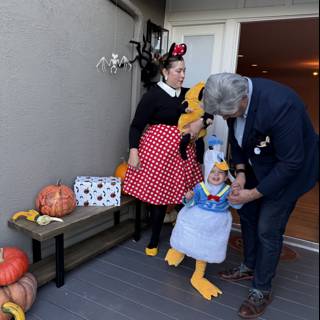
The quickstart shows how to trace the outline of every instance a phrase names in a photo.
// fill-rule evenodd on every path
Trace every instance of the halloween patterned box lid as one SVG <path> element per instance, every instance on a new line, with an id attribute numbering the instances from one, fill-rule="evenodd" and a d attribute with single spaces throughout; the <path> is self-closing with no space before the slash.
<path id="1" fill-rule="evenodd" d="M 119 178 L 113 177 L 107 177 L 85 176 L 78 176 L 75 181 L 74 186 L 74 190 L 76 197 L 77 205 L 80 206 L 112 206 L 110 205 L 120 206 L 121 182 Z"/>

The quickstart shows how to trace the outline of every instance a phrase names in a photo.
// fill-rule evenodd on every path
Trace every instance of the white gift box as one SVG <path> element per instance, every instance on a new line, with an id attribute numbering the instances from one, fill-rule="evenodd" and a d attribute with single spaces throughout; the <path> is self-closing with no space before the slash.
<path id="1" fill-rule="evenodd" d="M 82 176 L 78 176 L 75 181 L 74 186 L 74 191 L 76 198 L 77 206 L 120 206 L 121 182 L 119 178 L 113 177 L 104 177 Z"/>

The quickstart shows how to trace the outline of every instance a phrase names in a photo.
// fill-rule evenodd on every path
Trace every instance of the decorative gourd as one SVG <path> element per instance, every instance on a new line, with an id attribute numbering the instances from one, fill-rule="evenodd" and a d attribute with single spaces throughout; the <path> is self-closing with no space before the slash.
<path id="1" fill-rule="evenodd" d="M 2 312 L 4 313 L 3 317 L 4 317 L 3 319 L 10 319 L 12 315 L 13 316 L 15 320 L 25 320 L 25 314 L 22 308 L 18 305 L 12 302 L 5 302 L 1 307 Z M 2 319 L 2 314 L 1 316 L 0 314 L 0 319 Z M 8 316 L 4 315 L 7 314 Z"/>
<path id="2" fill-rule="evenodd" d="M 21 278 L 28 270 L 29 262 L 27 255 L 21 250 L 17 248 L 13 247 L 6 247 L 4 248 L 0 248 L 0 286 L 4 286 L 9 285 L 15 282 Z"/>
<path id="3" fill-rule="evenodd" d="M 76 198 L 74 192 L 68 186 L 61 184 L 60 179 L 56 185 L 49 185 L 43 188 L 39 193 L 36 199 L 36 207 L 39 212 L 43 214 L 55 217 L 62 217 L 66 215 L 71 213 L 76 207 Z"/>
<path id="4" fill-rule="evenodd" d="M 117 166 L 115 171 L 114 176 L 120 178 L 121 180 L 121 184 L 123 187 L 123 182 L 125 178 L 126 172 L 128 168 L 128 163 L 123 159 L 125 158 L 121 158 L 122 160 L 122 162 Z M 127 194 L 122 190 L 121 190 L 122 194 Z"/>
<path id="5" fill-rule="evenodd" d="M 12 314 L 16 320 L 24 319 L 22 316 L 21 310 L 12 304 L 15 304 L 21 307 L 24 312 L 30 309 L 35 300 L 37 291 L 37 282 L 34 276 L 30 273 L 26 273 L 25 275 L 16 282 L 8 286 L 0 287 L 0 304 L 2 311 L 0 309 L 0 320 L 6 320 L 11 319 Z"/>

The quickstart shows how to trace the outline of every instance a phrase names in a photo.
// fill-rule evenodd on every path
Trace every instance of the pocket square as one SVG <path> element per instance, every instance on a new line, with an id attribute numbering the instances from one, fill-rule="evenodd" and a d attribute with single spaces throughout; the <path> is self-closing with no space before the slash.
<path id="1" fill-rule="evenodd" d="M 266 136 L 265 140 L 261 141 L 260 142 L 257 146 L 259 148 L 267 147 L 270 143 L 270 137 L 268 136 Z"/>

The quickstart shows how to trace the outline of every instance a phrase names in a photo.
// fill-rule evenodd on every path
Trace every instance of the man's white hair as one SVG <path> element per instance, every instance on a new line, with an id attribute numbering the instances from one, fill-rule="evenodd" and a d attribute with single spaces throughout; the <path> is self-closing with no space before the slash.
<path id="1" fill-rule="evenodd" d="M 229 115 L 234 113 L 239 110 L 241 100 L 248 94 L 248 82 L 246 78 L 234 73 L 221 73 L 217 74 L 214 74 L 209 77 L 206 83 L 203 95 L 204 108 L 207 113 L 217 115 Z"/>

